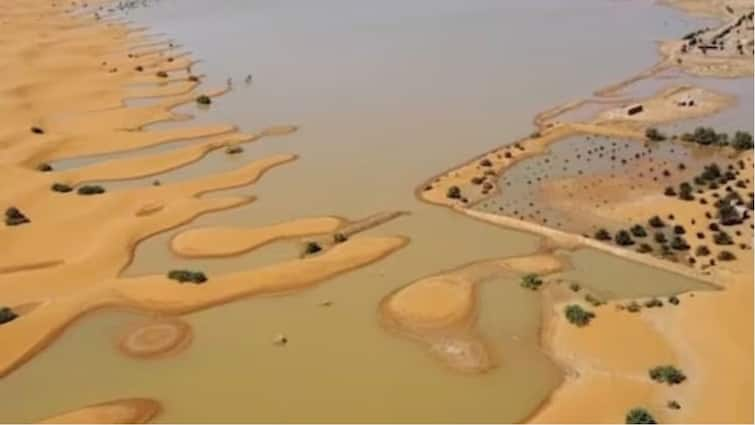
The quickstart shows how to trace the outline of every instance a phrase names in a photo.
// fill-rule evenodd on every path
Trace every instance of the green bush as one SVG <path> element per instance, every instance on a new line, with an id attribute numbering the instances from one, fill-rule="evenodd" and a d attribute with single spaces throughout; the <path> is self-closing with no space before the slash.
<path id="1" fill-rule="evenodd" d="M 665 234 L 662 232 L 656 232 L 654 236 L 654 240 L 658 243 L 662 244 L 666 242 L 667 242 L 667 238 Z"/>
<path id="2" fill-rule="evenodd" d="M 662 383 L 666 383 L 670 385 L 679 384 L 686 380 L 686 376 L 684 375 L 682 371 L 673 366 L 669 365 L 664 365 L 655 367 L 649 370 L 649 375 L 651 379 L 657 382 Z"/>
<path id="3" fill-rule="evenodd" d="M 729 251 L 723 250 L 717 255 L 718 260 L 723 261 L 732 261 L 736 259 L 735 255 Z"/>
<path id="4" fill-rule="evenodd" d="M 742 218 L 737 210 L 734 206 L 727 202 L 722 202 L 718 209 L 718 213 L 719 221 L 722 225 L 734 225 L 742 223 Z"/>
<path id="5" fill-rule="evenodd" d="M 679 298 L 676 296 L 671 296 L 668 298 L 668 302 L 673 305 L 678 305 L 680 302 Z"/>
<path id="6" fill-rule="evenodd" d="M 675 250 L 682 251 L 688 250 L 690 247 L 689 245 L 684 238 L 679 236 L 675 236 L 672 240 L 670 244 L 671 248 Z"/>
<path id="7" fill-rule="evenodd" d="M 616 244 L 620 245 L 621 246 L 626 246 L 633 245 L 634 243 L 629 233 L 625 230 L 620 230 L 615 236 L 614 240 L 615 240 Z"/>
<path id="8" fill-rule="evenodd" d="M 185 283 L 188 282 L 196 284 L 201 284 L 207 281 L 207 277 L 204 273 L 199 271 L 181 270 L 172 270 L 166 275 L 170 279 L 175 280 L 181 283 Z"/>
<path id="9" fill-rule="evenodd" d="M 661 228 L 665 226 L 665 224 L 661 218 L 657 215 L 655 215 L 648 220 L 648 224 L 652 227 L 657 228 Z"/>
<path id="10" fill-rule="evenodd" d="M 601 228 L 594 235 L 595 239 L 602 241 L 607 241 L 612 239 L 612 237 L 610 233 L 605 229 Z"/>
<path id="11" fill-rule="evenodd" d="M 723 231 L 720 231 L 714 234 L 714 240 L 715 244 L 720 245 L 732 245 L 733 241 L 729 234 Z"/>
<path id="12" fill-rule="evenodd" d="M 211 98 L 209 96 L 202 94 L 204 95 L 201 95 L 196 98 L 196 102 L 201 105 L 210 105 L 212 102 Z"/>
<path id="13" fill-rule="evenodd" d="M 60 183 L 55 183 L 51 186 L 51 190 L 56 192 L 63 193 L 67 193 L 72 191 L 73 189 L 72 187 L 66 184 Z"/>
<path id="14" fill-rule="evenodd" d="M 627 311 L 634 313 L 638 312 L 641 310 L 641 306 L 635 301 L 631 301 L 626 307 Z"/>
<path id="15" fill-rule="evenodd" d="M 656 298 L 652 298 L 649 300 L 647 300 L 644 304 L 645 307 L 648 308 L 662 307 L 664 303 L 660 300 Z"/>
<path id="16" fill-rule="evenodd" d="M 696 248 L 695 253 L 696 256 L 706 256 L 710 255 L 710 251 L 708 247 L 704 245 L 701 245 Z"/>
<path id="17" fill-rule="evenodd" d="M 584 298 L 586 302 L 596 307 L 597 307 L 604 304 L 604 302 L 599 299 L 591 294 L 587 294 Z"/>
<path id="18" fill-rule="evenodd" d="M 168 73 L 165 71 L 160 70 L 162 71 L 156 71 L 156 76 L 160 78 L 166 78 L 168 77 Z"/>
<path id="19" fill-rule="evenodd" d="M 53 171 L 53 167 L 49 164 L 44 162 L 37 165 L 36 169 L 41 172 L 48 172 Z"/>
<path id="20" fill-rule="evenodd" d="M 11 308 L 7 307 L 0 307 L 0 325 L 7 323 L 16 319 L 18 316 Z"/>
<path id="21" fill-rule="evenodd" d="M 662 133 L 657 129 L 653 127 L 651 127 L 646 129 L 645 134 L 645 135 L 648 140 L 655 141 L 662 141 L 667 139 L 666 135 Z"/>
<path id="22" fill-rule="evenodd" d="M 579 292 L 581 289 L 581 285 L 577 283 L 571 283 L 569 286 L 572 291 L 575 292 Z"/>
<path id="23" fill-rule="evenodd" d="M 753 139 L 752 135 L 748 132 L 741 131 L 737 131 L 734 136 L 732 143 L 732 145 L 735 149 L 742 150 L 748 150 L 753 149 Z"/>
<path id="24" fill-rule="evenodd" d="M 105 193 L 105 188 L 99 185 L 83 185 L 77 189 L 77 193 L 80 195 L 96 195 Z"/>
<path id="25" fill-rule="evenodd" d="M 649 412 L 643 408 L 633 408 L 626 414 L 625 421 L 626 424 L 656 424 L 657 422 Z"/>
<path id="26" fill-rule="evenodd" d="M 21 212 L 18 208 L 14 207 L 9 207 L 5 212 L 5 224 L 8 226 L 15 226 L 23 224 L 29 223 L 30 221 L 26 215 Z"/>
<path id="27" fill-rule="evenodd" d="M 589 322 L 596 316 L 593 312 L 583 309 L 581 306 L 574 304 L 567 306 L 564 311 L 566 319 L 571 323 L 579 327 L 583 327 L 589 324 Z"/>
<path id="28" fill-rule="evenodd" d="M 646 237 L 647 233 L 644 227 L 638 224 L 637 224 L 633 226 L 632 226 L 630 230 L 631 234 L 636 237 Z"/>
<path id="29" fill-rule="evenodd" d="M 449 187 L 446 194 L 447 198 L 452 199 L 460 199 L 461 197 L 461 191 L 459 187 L 457 186 L 453 186 Z"/>
<path id="30" fill-rule="evenodd" d="M 533 290 L 537 290 L 543 284 L 543 280 L 536 274 L 527 274 L 522 277 L 520 284 L 523 288 L 525 288 Z"/>
<path id="31" fill-rule="evenodd" d="M 306 243 L 304 251 L 305 255 L 309 255 L 314 254 L 321 251 L 323 249 L 322 248 L 318 243 L 313 241 L 310 241 Z"/>

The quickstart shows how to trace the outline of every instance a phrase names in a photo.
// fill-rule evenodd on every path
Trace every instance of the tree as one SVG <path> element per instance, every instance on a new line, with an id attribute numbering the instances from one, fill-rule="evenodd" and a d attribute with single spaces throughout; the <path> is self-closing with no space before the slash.
<path id="1" fill-rule="evenodd" d="M 732 145 L 735 149 L 742 150 L 746 150 L 753 149 L 753 139 L 752 135 L 748 132 L 742 131 L 737 131 L 733 138 Z"/>
<path id="2" fill-rule="evenodd" d="M 322 250 L 322 248 L 318 243 L 313 241 L 310 241 L 306 243 L 304 253 L 305 251 L 305 255 L 310 255 L 318 252 Z"/>
<path id="3" fill-rule="evenodd" d="M 202 94 L 204 95 L 201 95 L 196 98 L 196 102 L 201 105 L 210 105 L 212 102 L 211 98 L 209 96 Z"/>
<path id="4" fill-rule="evenodd" d="M 623 246 L 627 246 L 635 244 L 630 235 L 627 231 L 622 229 L 617 233 L 615 237 L 615 241 L 618 245 Z"/>
<path id="5" fill-rule="evenodd" d="M 627 414 L 625 420 L 625 424 L 656 424 L 657 422 L 649 412 L 643 408 L 632 408 Z"/>
<path id="6" fill-rule="evenodd" d="M 632 226 L 630 230 L 633 236 L 638 237 L 646 237 L 647 233 L 644 227 L 638 224 L 637 224 L 633 226 Z"/>
<path id="7" fill-rule="evenodd" d="M 447 198 L 452 199 L 460 199 L 461 197 L 461 191 L 459 187 L 457 186 L 453 186 L 449 187 L 446 194 Z"/>
<path id="8" fill-rule="evenodd" d="M 7 323 L 16 319 L 18 316 L 11 308 L 7 307 L 0 307 L 0 325 Z"/>
<path id="9" fill-rule="evenodd" d="M 98 185 L 83 185 L 77 189 L 77 193 L 80 195 L 96 195 L 105 193 L 105 189 L 102 186 Z"/>
<path id="10" fill-rule="evenodd" d="M 581 306 L 574 304 L 567 306 L 564 311 L 565 312 L 565 316 L 569 322 L 579 327 L 583 327 L 589 324 L 589 322 L 596 316 L 593 312 L 583 309 Z"/>
<path id="11" fill-rule="evenodd" d="M 687 378 L 682 371 L 671 365 L 665 365 L 661 366 L 658 366 L 651 369 L 648 372 L 651 379 L 657 382 L 662 383 L 666 383 L 669 385 L 673 385 L 682 383 Z"/>
<path id="12" fill-rule="evenodd" d="M 607 241 L 612 239 L 611 235 L 606 229 L 602 228 L 595 233 L 595 239 L 602 241 Z"/>
<path id="13" fill-rule="evenodd" d="M 537 290 L 543 284 L 543 280 L 536 274 L 525 274 L 522 278 L 520 285 L 524 288 L 533 290 Z"/>
<path id="14" fill-rule="evenodd" d="M 199 271 L 181 270 L 172 270 L 168 272 L 167 276 L 169 279 L 178 281 L 180 283 L 184 283 L 188 282 L 196 284 L 200 284 L 204 283 L 208 280 L 206 276 L 203 272 Z"/>
<path id="15" fill-rule="evenodd" d="M 657 228 L 661 228 L 665 226 L 665 224 L 661 218 L 657 215 L 656 215 L 652 217 L 652 218 L 648 220 L 648 224 L 652 227 Z"/>
<path id="16" fill-rule="evenodd" d="M 660 132 L 657 128 L 651 127 L 646 129 L 645 134 L 645 135 L 648 140 L 655 141 L 662 141 L 667 139 L 666 135 Z"/>

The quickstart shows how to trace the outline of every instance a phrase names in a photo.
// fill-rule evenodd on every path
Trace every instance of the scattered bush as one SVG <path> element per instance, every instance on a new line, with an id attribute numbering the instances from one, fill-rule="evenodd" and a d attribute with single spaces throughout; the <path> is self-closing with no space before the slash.
<path id="1" fill-rule="evenodd" d="M 646 237 L 647 233 L 644 227 L 638 224 L 635 224 L 630 230 L 631 234 L 636 237 Z"/>
<path id="2" fill-rule="evenodd" d="M 53 171 L 53 167 L 50 164 L 46 163 L 41 163 L 37 165 L 36 169 L 41 172 L 48 172 Z"/>
<path id="3" fill-rule="evenodd" d="M 648 308 L 662 307 L 664 303 L 660 300 L 656 298 L 652 298 L 649 300 L 647 300 L 644 304 L 645 307 Z"/>
<path id="4" fill-rule="evenodd" d="M 28 223 L 31 221 L 17 208 L 15 207 L 11 207 L 5 210 L 5 224 L 8 226 L 15 226 Z"/>
<path id="5" fill-rule="evenodd" d="M 753 149 L 753 139 L 752 135 L 748 132 L 741 131 L 737 131 L 734 136 L 732 143 L 732 147 L 739 150 L 748 150 Z"/>
<path id="6" fill-rule="evenodd" d="M 654 239 L 657 243 L 662 244 L 667 242 L 667 239 L 664 233 L 660 232 L 656 232 L 654 236 Z"/>
<path id="7" fill-rule="evenodd" d="M 695 253 L 696 256 L 706 256 L 710 255 L 710 250 L 705 245 L 701 245 L 696 248 Z"/>
<path id="8" fill-rule="evenodd" d="M 620 230 L 616 235 L 614 239 L 616 243 L 617 244 L 621 246 L 629 246 L 634 244 L 634 242 L 631 237 L 629 233 L 625 230 Z"/>
<path id="9" fill-rule="evenodd" d="M 168 73 L 165 71 L 160 70 L 162 71 L 157 71 L 156 76 L 160 78 L 166 78 L 168 77 Z"/>
<path id="10" fill-rule="evenodd" d="M 83 185 L 77 189 L 77 193 L 80 195 L 96 195 L 105 193 L 105 189 L 102 186 L 98 185 Z"/>
<path id="11" fill-rule="evenodd" d="M 452 199 L 460 199 L 461 197 L 461 191 L 459 187 L 457 186 L 453 186 L 449 187 L 446 194 L 447 198 Z"/>
<path id="12" fill-rule="evenodd" d="M 581 289 L 581 285 L 580 285 L 577 283 L 571 283 L 569 287 L 574 292 L 579 292 Z"/>
<path id="13" fill-rule="evenodd" d="M 626 310 L 632 313 L 635 313 L 640 311 L 641 310 L 641 306 L 635 301 L 631 301 L 626 307 Z"/>
<path id="14" fill-rule="evenodd" d="M 347 241 L 348 239 L 348 237 L 344 234 L 339 232 L 334 234 L 333 239 L 335 243 L 342 243 Z"/>
<path id="15" fill-rule="evenodd" d="M 625 421 L 626 424 L 656 424 L 657 422 L 649 412 L 643 408 L 633 408 L 626 414 Z"/>
<path id="16" fill-rule="evenodd" d="M 732 245 L 733 241 L 729 234 L 723 231 L 718 231 L 720 232 L 715 233 L 713 238 L 716 245 Z"/>
<path id="17" fill-rule="evenodd" d="M 318 243 L 313 241 L 310 241 L 306 243 L 304 251 L 305 255 L 309 255 L 314 254 L 321 251 L 323 249 L 322 248 Z"/>
<path id="18" fill-rule="evenodd" d="M 670 244 L 671 248 L 675 250 L 682 251 L 688 250 L 690 247 L 689 245 L 683 237 L 677 236 L 672 239 L 672 240 Z"/>
<path id="19" fill-rule="evenodd" d="M 484 167 L 488 167 L 492 166 L 492 162 L 487 158 L 483 158 L 479 163 L 480 165 Z"/>
<path id="20" fill-rule="evenodd" d="M 522 277 L 520 285 L 524 288 L 533 290 L 537 290 L 543 283 L 542 279 L 536 274 L 527 274 Z"/>
<path id="21" fill-rule="evenodd" d="M 30 131 L 34 134 L 38 134 L 40 135 L 45 133 L 45 132 L 41 127 L 33 126 L 30 129 Z"/>
<path id="22" fill-rule="evenodd" d="M 575 304 L 566 306 L 565 310 L 565 316 L 569 322 L 579 327 L 587 326 L 589 323 L 595 316 L 593 312 L 585 310 L 580 306 Z"/>
<path id="23" fill-rule="evenodd" d="M 681 409 L 681 405 L 675 400 L 670 400 L 667 404 L 668 409 L 677 410 Z"/>
<path id="24" fill-rule="evenodd" d="M 641 243 L 637 249 L 638 254 L 639 253 L 649 253 L 653 251 L 653 247 L 646 243 Z"/>
<path id="25" fill-rule="evenodd" d="M 0 325 L 7 323 L 16 319 L 18 316 L 11 308 L 7 307 L 0 307 Z"/>
<path id="26" fill-rule="evenodd" d="M 184 283 L 188 282 L 196 284 L 201 284 L 207 281 L 207 277 L 204 273 L 200 271 L 180 270 L 172 270 L 167 274 L 167 278 L 178 281 L 180 283 Z"/>
<path id="27" fill-rule="evenodd" d="M 670 365 L 664 365 L 662 366 L 658 366 L 649 370 L 649 375 L 651 379 L 657 382 L 662 383 L 666 383 L 670 385 L 679 384 L 686 380 L 686 376 L 682 372 L 682 371 Z"/>
<path id="28" fill-rule="evenodd" d="M 54 192 L 66 193 L 70 192 L 74 189 L 72 187 L 66 184 L 60 183 L 55 183 L 51 186 L 51 190 L 56 191 Z"/>
<path id="29" fill-rule="evenodd" d="M 196 102 L 201 105 L 210 105 L 212 102 L 211 98 L 209 96 L 202 94 L 204 95 L 201 95 L 196 98 Z"/>
<path id="30" fill-rule="evenodd" d="M 602 241 L 607 241 L 612 239 L 612 237 L 610 233 L 605 229 L 601 228 L 595 234 L 595 239 Z"/>
<path id="31" fill-rule="evenodd" d="M 228 154 L 231 155 L 238 154 L 242 153 L 244 150 L 242 146 L 238 145 L 233 145 L 235 146 L 228 146 L 225 151 L 227 155 Z"/>
<path id="32" fill-rule="evenodd" d="M 673 305 L 678 305 L 680 302 L 679 298 L 676 296 L 672 296 L 668 298 L 668 302 Z"/>
<path id="33" fill-rule="evenodd" d="M 646 129 L 645 134 L 645 135 L 648 140 L 655 141 L 662 141 L 667 139 L 666 135 L 662 133 L 657 129 L 653 127 L 651 127 Z"/>
<path id="34" fill-rule="evenodd" d="M 735 255 L 729 251 L 723 250 L 718 254 L 717 259 L 720 261 L 732 261 L 736 259 Z"/>
<path id="35" fill-rule="evenodd" d="M 671 197 L 677 196 L 677 194 L 674 188 L 670 186 L 667 186 L 664 191 L 664 195 Z"/>
<path id="36" fill-rule="evenodd" d="M 693 195 L 693 188 L 690 183 L 686 182 L 684 182 L 680 184 L 679 189 L 679 198 L 683 200 L 690 201 L 694 200 L 695 199 Z"/>
<path id="37" fill-rule="evenodd" d="M 665 224 L 661 218 L 657 215 L 656 215 L 652 217 L 652 218 L 648 220 L 648 224 L 652 227 L 657 228 L 661 228 L 665 226 Z"/>
<path id="38" fill-rule="evenodd" d="M 718 209 L 718 213 L 719 221 L 722 225 L 727 225 L 725 226 L 740 224 L 742 223 L 742 218 L 738 211 L 736 207 L 727 202 L 722 202 Z"/>
<path id="39" fill-rule="evenodd" d="M 673 228 L 673 230 L 674 234 L 679 235 L 681 235 L 686 234 L 686 230 L 683 226 L 679 225 L 675 225 Z"/>
<path id="40" fill-rule="evenodd" d="M 199 81 L 199 77 L 195 75 L 189 75 L 187 79 L 191 82 L 197 82 Z"/>
<path id="41" fill-rule="evenodd" d="M 483 183 L 484 179 L 484 177 L 477 176 L 470 178 L 470 181 L 472 184 L 479 185 Z"/>

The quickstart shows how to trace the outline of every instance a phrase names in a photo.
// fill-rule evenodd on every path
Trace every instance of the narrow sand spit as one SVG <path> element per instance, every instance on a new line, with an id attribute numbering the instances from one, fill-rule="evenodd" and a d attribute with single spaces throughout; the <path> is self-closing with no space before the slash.
<path id="1" fill-rule="evenodd" d="M 477 287 L 479 283 L 497 277 L 513 277 L 527 273 L 549 274 L 560 270 L 565 266 L 561 258 L 545 254 L 523 257 L 515 257 L 471 264 L 457 269 L 421 279 L 402 288 L 384 298 L 380 305 L 381 321 L 389 330 L 421 343 L 429 353 L 454 370 L 467 373 L 482 373 L 495 367 L 501 354 L 495 352 L 476 328 L 477 308 Z"/>
<path id="2" fill-rule="evenodd" d="M 156 400 L 137 398 L 132 399 L 127 399 L 117 400 L 90 406 L 67 412 L 44 420 L 39 423 L 52 424 L 99 424 L 103 423 L 124 424 L 147 423 L 158 415 L 161 409 L 161 405 Z"/>
<path id="3" fill-rule="evenodd" d="M 610 99 L 632 84 L 676 67 L 696 75 L 725 77 L 752 76 L 752 2 L 741 1 L 668 0 L 669 4 L 697 14 L 717 17 L 725 21 L 720 27 L 699 32 L 704 44 L 714 40 L 722 45 L 717 52 L 678 52 L 682 43 L 674 41 L 660 44 L 661 61 L 649 70 L 597 91 L 595 101 L 616 104 L 615 108 L 599 113 L 593 121 L 565 123 L 554 121 L 559 115 L 584 105 L 588 100 L 571 102 L 545 111 L 534 118 L 538 131 L 516 143 L 498 148 L 428 180 L 417 189 L 417 197 L 428 202 L 449 207 L 471 217 L 545 236 L 547 247 L 569 249 L 587 246 L 650 265 L 708 281 L 724 290 L 680 295 L 680 304 L 633 313 L 610 304 L 592 308 L 598 317 L 587 326 L 578 328 L 563 320 L 564 305 L 575 301 L 557 285 L 543 290 L 543 347 L 565 372 L 567 380 L 528 420 L 540 423 L 623 423 L 626 413 L 634 407 L 645 407 L 661 423 L 710 422 L 753 423 L 753 324 L 753 260 L 750 251 L 737 251 L 736 259 L 713 266 L 698 263 L 693 266 L 672 262 L 534 223 L 469 208 L 496 193 L 498 177 L 514 164 L 526 158 L 546 152 L 549 145 L 577 134 L 644 140 L 647 126 L 710 115 L 733 105 L 736 100 L 708 90 L 689 86 L 668 88 L 647 99 Z M 630 199 L 613 199 L 605 209 L 581 205 L 581 211 L 619 220 L 661 213 L 675 216 L 675 223 L 683 223 L 691 234 L 701 233 L 711 213 L 700 205 L 662 195 Z M 648 376 L 648 369 L 663 364 L 675 364 L 689 377 L 682 385 L 672 387 L 655 383 Z M 457 316 L 423 315 L 432 318 L 466 317 L 467 299 L 446 288 L 439 292 L 454 301 L 443 303 Z M 746 49 L 741 53 L 732 52 L 733 34 L 745 27 L 747 31 L 742 39 Z M 742 178 L 752 192 L 751 152 L 743 153 L 748 171 Z M 752 230 L 742 231 L 744 247 L 751 246 Z M 670 409 L 667 404 L 673 400 L 681 404 L 681 410 Z M 695 99 L 694 107 L 679 105 L 685 99 Z M 643 105 L 641 110 L 629 113 L 636 105 Z M 720 198 L 724 195 L 723 188 L 716 192 Z"/>
<path id="4" fill-rule="evenodd" d="M 73 320 L 95 309 L 116 307 L 175 316 L 226 303 L 245 296 L 303 289 L 337 275 L 370 264 L 403 247 L 409 240 L 399 236 L 349 238 L 321 253 L 260 268 L 212 276 L 201 285 L 171 281 L 165 274 L 121 279 L 118 274 L 130 263 L 136 244 L 151 236 L 185 224 L 202 214 L 248 204 L 254 197 L 200 195 L 255 183 L 267 172 L 297 159 L 296 154 L 279 154 L 252 160 L 224 173 L 197 176 L 176 183 L 109 191 L 106 182 L 157 175 L 198 161 L 213 150 L 291 133 L 298 129 L 292 125 L 271 127 L 252 134 L 238 132 L 234 125 L 220 124 L 164 130 L 146 129 L 149 124 L 190 119 L 173 111 L 176 107 L 194 102 L 201 94 L 217 100 L 230 88 L 208 89 L 201 86 L 202 77 L 191 73 L 192 58 L 173 43 L 146 34 L 144 29 L 131 28 L 96 6 L 105 2 L 63 5 L 40 0 L 9 0 L 3 4 L 3 33 L 0 56 L 19 59 L 0 64 L 2 71 L 0 113 L 7 119 L 0 131 L 0 176 L 6 184 L 0 187 L 0 206 L 26 218 L 25 222 L 0 225 L 0 237 L 9 248 L 0 263 L 0 301 L 20 316 L 0 327 L 0 377 L 9 373 L 51 343 Z M 176 318 L 164 317 L 163 321 L 146 325 L 124 336 L 122 348 L 134 356 L 153 356 L 179 352 L 190 340 L 191 332 Z M 158 409 L 156 402 L 127 400 L 87 408 L 52 419 L 52 421 L 136 422 L 149 420 Z M 313 221 L 290 219 L 288 227 L 271 230 L 266 235 L 316 234 L 335 231 L 345 222 L 331 217 Z M 90 156 L 89 165 L 56 171 L 57 160 Z M 180 146 L 142 155 L 140 149 L 181 141 Z M 126 107 L 124 98 L 156 98 L 145 106 Z M 366 227 L 373 227 L 393 217 L 377 215 Z M 194 238 L 200 251 L 204 240 Z M 105 186 L 84 187 L 94 181 Z M 127 157 L 109 155 L 129 151 Z"/>

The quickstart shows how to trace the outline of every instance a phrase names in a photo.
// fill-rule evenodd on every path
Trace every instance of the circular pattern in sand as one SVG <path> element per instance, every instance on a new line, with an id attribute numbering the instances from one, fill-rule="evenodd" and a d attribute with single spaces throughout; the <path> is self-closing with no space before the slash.
<path id="1" fill-rule="evenodd" d="M 157 358 L 176 354 L 189 346 L 192 339 L 192 330 L 188 323 L 175 319 L 162 319 L 146 323 L 131 329 L 121 337 L 118 345 L 121 352 L 132 357 L 145 358 Z"/>

